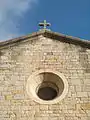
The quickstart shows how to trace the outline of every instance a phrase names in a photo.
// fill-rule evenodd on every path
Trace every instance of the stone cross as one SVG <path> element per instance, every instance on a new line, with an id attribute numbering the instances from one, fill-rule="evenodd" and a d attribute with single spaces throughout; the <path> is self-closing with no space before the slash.
<path id="1" fill-rule="evenodd" d="M 39 26 L 43 26 L 43 29 L 48 29 L 45 27 L 50 26 L 51 26 L 51 24 L 46 22 L 46 21 L 45 19 L 43 23 L 39 23 Z"/>

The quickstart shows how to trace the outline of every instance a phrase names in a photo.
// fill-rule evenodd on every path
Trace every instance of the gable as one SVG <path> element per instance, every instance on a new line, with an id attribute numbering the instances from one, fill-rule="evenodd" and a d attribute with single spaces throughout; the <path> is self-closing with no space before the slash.
<path id="1" fill-rule="evenodd" d="M 72 62 L 72 65 L 75 69 L 76 65 L 72 59 L 74 59 L 76 57 L 80 63 L 80 66 L 77 64 L 78 66 L 76 67 L 80 67 L 81 65 L 86 71 L 90 71 L 90 60 L 89 62 L 90 54 L 90 49 L 86 48 L 87 47 L 82 47 L 82 45 L 77 44 L 73 44 L 69 42 L 65 42 L 60 39 L 61 40 L 56 40 L 49 37 L 43 36 L 41 33 L 41 35 L 26 39 L 21 41 L 21 38 L 20 41 L 16 41 L 10 44 L 7 44 L 7 47 L 6 45 L 1 48 L 0 55 L 1 56 L 0 58 L 1 64 L 5 62 L 6 66 L 10 67 L 9 66 L 9 62 L 6 61 L 10 61 L 10 65 L 13 61 L 13 64 L 17 64 L 15 63 L 17 62 L 27 64 L 27 60 L 29 60 L 29 65 L 33 66 L 31 65 L 33 64 L 37 66 L 37 68 L 41 66 L 39 65 L 45 61 L 49 61 L 51 66 L 53 67 L 55 67 L 51 65 L 58 65 L 58 62 L 60 62 L 65 65 L 67 66 L 67 63 L 69 63 L 68 70 L 71 66 L 70 65 Z M 14 65 L 16 66 L 18 65 Z M 62 67 L 61 68 L 62 70 Z"/>
<path id="2" fill-rule="evenodd" d="M 67 43 L 81 46 L 85 48 L 89 48 L 90 50 L 90 41 L 88 40 L 82 40 L 78 38 L 70 36 L 65 35 L 58 33 L 46 30 L 41 30 L 43 31 L 39 31 L 26 36 L 24 36 L 17 38 L 5 41 L 1 42 L 0 43 L 0 48 L 6 48 L 8 46 L 12 46 L 23 43 L 29 41 L 35 40 L 38 39 L 39 36 L 41 35 L 47 38 L 52 38 L 50 39 L 56 40 Z"/>
<path id="3" fill-rule="evenodd" d="M 90 99 L 90 51 L 89 46 L 90 48 L 90 42 L 88 41 L 83 41 L 74 39 L 74 40 L 70 39 L 70 37 L 67 41 L 67 37 L 61 35 L 57 35 L 57 33 L 52 34 L 54 33 L 47 31 L 45 32 L 40 32 L 27 36 L 0 43 L 0 79 L 0 92 L 2 93 L 0 96 L 1 106 L 0 106 L 2 111 L 1 118 L 2 119 L 6 118 L 7 119 L 15 119 L 19 120 L 23 118 L 26 119 L 36 119 L 36 120 L 44 118 L 45 120 L 48 119 L 72 119 L 76 119 L 80 118 L 85 120 L 89 118 L 88 117 L 86 113 L 90 108 L 89 97 Z M 44 99 L 47 99 L 45 94 L 43 94 L 42 88 L 46 89 L 46 93 L 47 92 L 47 88 L 51 96 L 48 97 L 48 101 Z M 84 111 L 86 112 L 82 112 L 82 110 Z M 4 113 L 3 115 L 3 111 L 5 111 Z"/>

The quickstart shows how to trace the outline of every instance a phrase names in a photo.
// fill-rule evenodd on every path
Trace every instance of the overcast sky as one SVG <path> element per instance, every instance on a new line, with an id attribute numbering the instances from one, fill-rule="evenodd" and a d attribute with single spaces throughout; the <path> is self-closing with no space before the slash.
<path id="1" fill-rule="evenodd" d="M 71 36 L 79 37 L 82 39 L 86 39 L 90 40 L 90 0 L 0 0 L 0 40 L 5 40 L 13 38 L 24 35 L 30 34 L 39 30 L 38 23 L 43 21 L 45 19 L 53 25 L 50 28 L 52 31 L 62 33 Z"/>

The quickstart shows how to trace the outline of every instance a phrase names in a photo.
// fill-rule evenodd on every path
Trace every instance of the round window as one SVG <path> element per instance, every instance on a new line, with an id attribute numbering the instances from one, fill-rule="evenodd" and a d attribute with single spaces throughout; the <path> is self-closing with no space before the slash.
<path id="1" fill-rule="evenodd" d="M 68 85 L 67 81 L 64 76 L 60 73 L 55 71 L 48 70 L 44 71 L 46 70 L 42 71 L 39 71 L 32 74 L 29 78 L 27 82 L 26 88 L 28 95 L 32 98 L 33 98 L 34 101 L 44 104 L 53 104 L 57 102 L 58 102 L 64 98 L 68 91 Z"/>
<path id="2" fill-rule="evenodd" d="M 54 84 L 51 82 L 47 82 L 49 81 L 45 82 L 44 82 L 39 85 L 37 89 L 37 94 L 40 99 L 47 100 L 52 100 L 56 98 L 58 94 L 58 87 Z M 56 90 L 56 88 L 57 88 L 57 89 Z"/>

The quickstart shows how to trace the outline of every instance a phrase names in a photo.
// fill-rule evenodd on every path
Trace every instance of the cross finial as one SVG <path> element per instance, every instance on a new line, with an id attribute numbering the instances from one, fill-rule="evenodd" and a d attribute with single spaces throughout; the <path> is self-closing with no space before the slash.
<path id="1" fill-rule="evenodd" d="M 45 22 L 39 23 L 39 26 L 43 26 L 43 29 L 47 29 L 47 26 L 51 26 L 51 24 L 46 22 L 46 20 L 43 21 Z"/>

